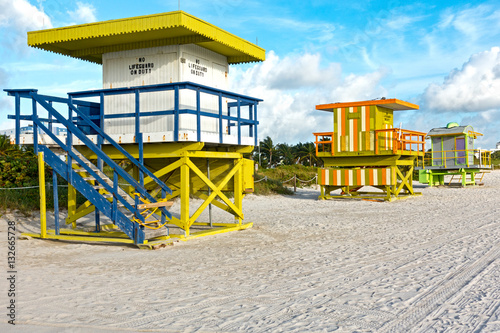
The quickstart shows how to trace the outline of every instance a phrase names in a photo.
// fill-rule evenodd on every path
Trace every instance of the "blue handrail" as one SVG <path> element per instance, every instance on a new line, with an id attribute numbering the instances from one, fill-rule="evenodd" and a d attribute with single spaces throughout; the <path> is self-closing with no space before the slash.
<path id="1" fill-rule="evenodd" d="M 47 110 L 56 120 L 67 128 L 68 132 L 68 136 L 75 135 L 101 159 L 113 168 L 115 172 L 127 181 L 142 195 L 150 201 L 156 201 L 138 182 L 120 167 L 110 158 L 105 154 L 75 125 L 64 117 L 48 103 L 43 95 L 38 95 L 36 90 L 4 90 L 10 94 L 16 96 L 16 102 L 21 98 L 28 98 L 34 100 Z M 63 103 L 67 104 L 70 109 L 78 114 L 87 124 L 92 127 L 110 143 L 132 162 L 156 182 L 162 189 L 170 194 L 172 193 L 171 189 L 162 182 L 150 171 L 142 165 L 89 119 L 74 106 L 70 99 L 57 98 L 57 102 Z M 39 118 L 34 114 L 30 120 L 34 121 L 41 128 L 61 147 L 69 154 L 71 158 L 75 158 L 78 162 L 83 163 L 71 150 L 71 147 L 64 144 L 43 125 Z M 135 211 L 121 196 L 117 195 L 120 201 L 131 211 Z M 96 179 L 102 179 L 92 170 L 87 169 L 84 162 L 82 166 Z M 165 208 L 161 208 L 162 212 L 171 218 L 171 214 Z M 114 191 L 110 187 L 106 189 L 113 194 Z M 19 107 L 16 104 L 16 112 Z M 15 115 L 19 118 L 19 113 Z M 51 98 L 52 102 L 55 99 Z"/>

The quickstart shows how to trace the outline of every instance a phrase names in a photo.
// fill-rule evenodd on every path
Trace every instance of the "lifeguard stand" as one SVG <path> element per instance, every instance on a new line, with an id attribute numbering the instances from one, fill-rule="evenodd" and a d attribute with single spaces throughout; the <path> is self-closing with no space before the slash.
<path id="1" fill-rule="evenodd" d="M 425 133 L 393 127 L 393 111 L 418 110 L 418 105 L 395 99 L 382 99 L 368 101 L 316 105 L 317 110 L 332 112 L 333 116 L 333 132 L 315 133 L 316 155 L 324 161 L 324 167 L 318 169 L 318 181 L 321 188 L 320 199 L 336 198 L 381 199 L 390 201 L 401 198 L 421 194 L 414 192 L 412 183 L 415 158 L 424 155 Z M 382 191 L 359 191 L 366 186 L 371 186 Z M 340 189 L 340 194 L 331 194 L 331 192 Z"/>
<path id="2" fill-rule="evenodd" d="M 448 181 L 448 185 L 454 184 L 455 176 L 458 176 L 458 184 L 464 187 L 470 185 L 481 184 L 485 171 L 491 169 L 491 152 L 474 148 L 475 140 L 483 134 L 474 131 L 473 127 L 469 125 L 461 126 L 457 123 L 453 122 L 444 127 L 431 129 L 425 138 L 431 140 L 431 147 L 430 156 L 425 158 L 421 166 L 418 167 L 419 173 L 419 182 L 431 186 L 445 184 L 445 176 L 451 176 Z M 476 178 L 480 175 L 479 179 Z"/>
<path id="3" fill-rule="evenodd" d="M 60 229 L 56 202 L 56 225 L 54 230 L 46 230 L 42 207 L 41 233 L 29 236 L 56 239 L 127 242 L 149 247 L 170 242 L 174 238 L 184 239 L 251 227 L 251 223 L 243 223 L 242 198 L 253 189 L 253 161 L 246 159 L 257 143 L 257 105 L 263 100 L 227 91 L 229 64 L 264 61 L 265 50 L 187 13 L 177 11 L 166 13 L 30 32 L 27 40 L 30 46 L 103 65 L 103 89 L 70 93 L 64 98 L 41 95 L 35 89 L 6 90 L 16 101 L 15 115 L 9 117 L 16 122 L 15 144 L 33 144 L 41 160 L 53 168 L 56 181 L 58 175 L 69 183 L 69 207 L 66 221 L 73 229 Z M 76 229 L 79 219 L 95 211 L 95 230 L 87 232 Z M 212 221 L 212 205 L 235 217 L 232 223 Z M 29 135 L 21 134 L 21 121 L 33 123 L 34 131 Z M 178 212 L 174 215 L 168 209 L 176 196 L 180 199 Z M 30 99 L 28 114 L 22 114 L 21 99 Z M 77 208 L 76 190 L 89 200 Z M 101 227 L 100 214 L 109 217 L 112 223 Z M 196 208 L 190 197 L 200 198 Z M 208 210 L 202 222 L 197 220 Z"/>

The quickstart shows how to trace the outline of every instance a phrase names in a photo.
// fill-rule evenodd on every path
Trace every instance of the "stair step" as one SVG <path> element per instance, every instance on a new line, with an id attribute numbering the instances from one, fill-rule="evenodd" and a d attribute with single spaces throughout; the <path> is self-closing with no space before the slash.
<path id="1" fill-rule="evenodd" d="M 166 207 L 170 208 L 173 204 L 173 202 L 171 201 L 163 201 L 165 202 L 161 202 L 147 203 L 137 205 L 138 209 L 158 208 L 159 207 Z"/>
<path id="2" fill-rule="evenodd" d="M 133 200 L 134 199 L 130 200 L 127 198 L 125 198 L 127 203 L 128 203 L 133 206 L 135 203 L 135 201 Z M 124 207 L 124 204 L 120 202 L 118 202 L 118 206 L 120 207 Z"/>
<path id="3" fill-rule="evenodd" d="M 88 177 L 83 177 L 84 180 L 89 181 L 95 181 L 96 179 L 94 177 L 90 176 Z"/>

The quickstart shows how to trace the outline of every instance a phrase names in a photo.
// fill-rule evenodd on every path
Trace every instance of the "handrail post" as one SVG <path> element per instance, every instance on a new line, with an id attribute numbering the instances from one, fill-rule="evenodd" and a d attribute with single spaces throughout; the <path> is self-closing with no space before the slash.
<path id="1" fill-rule="evenodd" d="M 101 92 L 99 95 L 99 101 L 100 99 L 99 108 L 99 122 L 100 128 L 103 128 L 104 124 L 104 94 Z M 94 211 L 95 219 L 95 231 L 100 233 L 101 229 L 100 216 L 100 211 L 95 206 L 95 213 Z M 98 132 L 97 139 L 97 145 L 100 150 L 102 149 L 103 139 L 102 134 L 101 136 Z M 97 166 L 99 170 L 103 171 L 103 162 L 102 158 L 98 156 L 97 159 Z"/>
<path id="2" fill-rule="evenodd" d="M 255 122 L 254 131 L 254 137 L 255 145 L 257 145 L 258 139 L 258 128 L 257 123 L 258 119 L 257 114 L 257 102 L 254 102 L 254 124 Z"/>
<path id="3" fill-rule="evenodd" d="M 134 92 L 135 100 L 135 131 L 136 139 L 140 131 L 140 96 L 138 88 L 137 90 L 136 88 Z"/>
<path id="4" fill-rule="evenodd" d="M 48 117 L 49 121 L 48 128 L 50 132 L 53 132 L 53 126 L 52 119 L 53 117 L 51 113 L 48 113 Z M 47 102 L 52 106 L 52 101 Z"/>
<path id="5" fill-rule="evenodd" d="M 104 132 L 104 95 L 101 91 L 100 96 L 100 126 L 103 130 Z M 102 149 L 102 145 L 104 140 L 102 136 L 99 132 L 98 134 L 98 138 L 97 145 L 99 149 Z M 103 163 L 102 159 L 98 156 L 97 163 L 98 168 L 102 171 L 103 169 Z"/>
<path id="6" fill-rule="evenodd" d="M 142 222 L 145 222 L 142 215 L 140 214 L 138 209 L 139 201 L 139 197 L 136 192 L 135 194 L 134 192 L 134 202 L 135 200 L 134 208 L 135 210 L 134 215 L 136 219 Z M 133 224 L 134 232 L 134 240 L 137 244 L 138 240 L 138 231 L 139 225 L 136 220 L 136 223 Z"/>
<path id="7" fill-rule="evenodd" d="M 139 163 L 142 165 L 144 165 L 144 150 L 143 133 L 138 133 L 137 137 L 138 141 L 139 155 Z M 139 167 L 139 181 L 141 186 L 144 186 L 144 173 Z"/>
<path id="8" fill-rule="evenodd" d="M 237 103 L 237 122 L 238 120 L 237 126 L 238 144 L 239 145 L 241 145 L 241 112 L 240 99 L 238 96 Z"/>
<path id="9" fill-rule="evenodd" d="M 219 110 L 219 143 L 222 144 L 223 142 L 223 121 L 222 102 L 222 93 L 219 92 L 218 96 Z"/>
<path id="10" fill-rule="evenodd" d="M 116 222 L 118 214 L 118 207 L 117 203 L 118 189 L 118 174 L 116 170 L 113 170 L 113 192 L 112 215 L 113 219 L 112 217 L 113 223 L 117 224 L 116 223 Z"/>
<path id="11" fill-rule="evenodd" d="M 249 120 L 251 121 L 249 125 L 249 137 L 252 137 L 253 135 L 253 105 L 249 105 Z"/>
<path id="12" fill-rule="evenodd" d="M 166 221 L 166 214 L 162 211 L 160 212 L 161 218 L 161 224 L 164 225 Z M 164 201 L 166 198 L 166 191 L 163 189 L 161 189 L 161 196 Z M 167 236 L 169 236 L 169 229 L 167 226 Z"/>
<path id="13" fill-rule="evenodd" d="M 318 146 L 319 144 L 318 139 L 318 135 L 315 134 L 315 144 L 316 156 L 318 156 Z"/>
<path id="14" fill-rule="evenodd" d="M 228 135 L 231 135 L 231 118 L 230 120 L 231 114 L 231 108 L 229 103 L 228 102 L 227 107 L 228 124 L 227 129 L 228 127 Z"/>
<path id="15" fill-rule="evenodd" d="M 33 124 L 33 137 L 34 151 L 36 155 L 38 152 L 38 127 L 37 122 L 38 118 L 37 111 L 37 103 L 35 99 L 32 99 L 32 108 L 33 120 L 32 118 Z"/>
<path id="16" fill-rule="evenodd" d="M 174 141 L 178 143 L 179 137 L 179 87 L 177 84 L 174 88 Z"/>
<path id="17" fill-rule="evenodd" d="M 53 183 L 53 196 L 54 208 L 55 228 L 55 233 L 56 235 L 60 235 L 59 211 L 58 192 L 58 179 L 57 174 L 54 170 L 52 173 Z"/>
<path id="18" fill-rule="evenodd" d="M 67 130 L 67 136 L 66 141 L 68 152 L 67 152 L 68 174 L 68 183 L 73 186 L 72 159 L 71 155 L 69 152 L 72 148 L 73 138 L 73 134 L 68 125 Z M 73 111 L 71 107 L 70 108 L 70 104 L 72 104 L 72 97 L 70 94 L 68 97 L 68 120 L 70 124 L 73 124 Z"/>
<path id="19" fill-rule="evenodd" d="M 20 145 L 20 105 L 21 101 L 19 92 L 15 92 L 15 143 L 16 145 Z"/>
<path id="20" fill-rule="evenodd" d="M 199 86 L 196 90 L 196 112 L 197 136 L 197 141 L 200 142 L 201 142 L 201 107 L 200 94 L 200 90 Z"/>

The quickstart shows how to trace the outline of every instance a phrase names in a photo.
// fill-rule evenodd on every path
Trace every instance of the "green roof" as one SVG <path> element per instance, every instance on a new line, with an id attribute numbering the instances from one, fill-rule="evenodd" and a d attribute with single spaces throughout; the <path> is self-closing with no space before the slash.
<path id="1" fill-rule="evenodd" d="M 28 45 L 37 48 L 100 64 L 102 63 L 102 54 L 111 52 L 180 44 L 195 44 L 225 56 L 230 64 L 253 62 L 265 60 L 265 50 L 254 44 L 182 11 L 164 13 L 99 22 L 51 29 L 28 32 Z"/>

